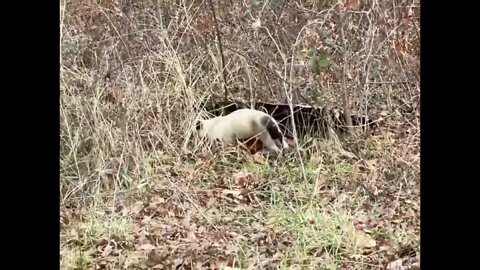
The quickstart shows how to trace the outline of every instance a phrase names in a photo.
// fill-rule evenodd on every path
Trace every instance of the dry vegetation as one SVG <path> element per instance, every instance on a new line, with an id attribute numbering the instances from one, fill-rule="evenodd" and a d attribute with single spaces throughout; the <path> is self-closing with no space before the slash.
<path id="1" fill-rule="evenodd" d="M 259 155 L 251 156 L 237 150 L 209 153 L 192 134 L 192 125 L 195 118 L 194 104 L 210 96 L 222 97 L 224 93 L 222 63 L 215 35 L 215 24 L 208 1 L 179 0 L 175 1 L 88 0 L 84 1 L 61 0 L 61 269 L 218 269 L 230 267 L 244 269 L 419 269 L 419 253 L 419 2 L 415 0 L 378 1 L 374 0 L 279 0 L 213 1 L 223 46 L 227 84 L 230 97 L 280 102 L 289 97 L 296 103 L 307 103 L 330 107 L 343 106 L 342 96 L 352 112 L 385 119 L 376 133 L 343 140 L 311 140 L 303 143 L 303 151 L 276 161 L 269 161 Z M 311 70 L 311 48 L 328 52 L 330 66 L 315 74 Z"/>

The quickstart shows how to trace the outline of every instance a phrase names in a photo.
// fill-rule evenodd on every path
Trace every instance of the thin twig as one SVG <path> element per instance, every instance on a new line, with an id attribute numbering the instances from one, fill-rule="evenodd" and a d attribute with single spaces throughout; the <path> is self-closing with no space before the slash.
<path id="1" fill-rule="evenodd" d="M 226 72 L 224 56 L 222 43 L 221 40 L 221 34 L 219 30 L 218 23 L 216 17 L 214 6 L 211 0 L 209 0 L 210 8 L 211 9 L 214 21 L 219 47 L 221 57 L 222 71 L 223 80 L 224 96 L 224 100 L 227 101 L 228 99 L 228 90 L 226 85 L 227 83 L 227 76 Z"/>

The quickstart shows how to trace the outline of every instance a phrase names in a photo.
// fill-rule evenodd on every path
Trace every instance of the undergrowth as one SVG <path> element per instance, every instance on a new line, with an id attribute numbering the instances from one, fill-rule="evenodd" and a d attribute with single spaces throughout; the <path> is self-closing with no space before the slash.
<path id="1" fill-rule="evenodd" d="M 224 48 L 227 76 L 224 83 L 214 20 L 207 1 L 83 1 L 61 0 L 61 7 L 61 168 L 61 269 L 162 269 L 174 266 L 192 269 L 229 267 L 247 269 L 419 269 L 419 3 L 415 1 L 245 1 L 213 1 Z M 307 103 L 327 107 L 342 106 L 342 95 L 346 95 L 351 112 L 383 119 L 376 133 L 345 139 L 312 139 L 280 159 L 267 158 L 261 154 L 251 155 L 234 147 L 217 151 L 209 150 L 195 135 L 196 104 L 207 97 L 223 97 L 223 83 L 227 84 L 230 97 L 283 103 L 290 96 L 294 103 Z M 312 72 L 312 52 L 316 50 L 329 52 L 315 60 L 321 72 Z"/>

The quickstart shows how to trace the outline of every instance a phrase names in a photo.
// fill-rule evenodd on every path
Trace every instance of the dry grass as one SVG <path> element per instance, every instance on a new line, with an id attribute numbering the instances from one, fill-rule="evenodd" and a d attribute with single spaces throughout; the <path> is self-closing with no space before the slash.
<path id="1" fill-rule="evenodd" d="M 230 96 L 280 102 L 290 95 L 295 103 L 307 101 L 324 106 L 337 106 L 346 89 L 352 112 L 382 116 L 386 119 L 377 134 L 339 141 L 311 140 L 305 143 L 304 150 L 276 161 L 248 155 L 235 149 L 212 153 L 194 137 L 195 104 L 210 96 L 223 96 L 220 59 L 214 39 L 214 24 L 208 8 L 199 1 L 154 2 L 144 1 L 78 1 L 61 0 L 62 42 L 61 95 L 61 269 L 92 269 L 96 267 L 109 269 L 168 268 L 176 264 L 185 268 L 220 268 L 221 264 L 244 269 L 371 269 L 377 268 L 413 269 L 419 260 L 419 57 L 418 3 L 414 1 L 348 1 L 346 11 L 335 1 L 258 1 L 246 2 L 214 1 L 223 39 Z M 308 72 L 305 52 L 311 47 L 329 47 L 333 67 L 318 76 Z M 238 171 L 249 172 L 249 177 L 239 177 Z M 251 24 L 260 17 L 261 27 Z M 340 14 L 347 14 L 342 23 Z"/>

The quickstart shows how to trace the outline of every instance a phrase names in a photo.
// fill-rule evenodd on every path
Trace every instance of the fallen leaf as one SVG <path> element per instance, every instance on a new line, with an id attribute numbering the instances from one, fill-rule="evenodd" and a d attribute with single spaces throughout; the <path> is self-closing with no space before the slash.
<path id="1" fill-rule="evenodd" d="M 143 250 L 150 251 L 156 248 L 154 247 L 156 246 L 154 246 L 149 243 L 141 245 L 138 249 Z"/>
<path id="2" fill-rule="evenodd" d="M 376 172 L 377 171 L 376 167 L 377 169 L 377 160 L 373 159 L 374 160 L 365 160 L 364 163 L 365 164 L 367 169 L 373 172 Z"/>
<path id="3" fill-rule="evenodd" d="M 347 262 L 343 262 L 340 268 L 340 270 L 345 270 L 349 269 L 349 263 Z"/>
<path id="4" fill-rule="evenodd" d="M 253 161 L 259 164 L 266 164 L 267 162 L 264 156 L 259 153 L 257 153 L 252 156 Z"/>
<path id="5" fill-rule="evenodd" d="M 198 226 L 197 232 L 201 234 L 205 232 L 207 230 L 204 226 L 200 226 L 199 228 Z"/>
<path id="6" fill-rule="evenodd" d="M 144 216 L 142 220 L 141 219 L 141 224 L 144 225 L 149 224 L 151 221 L 151 217 L 149 216 Z"/>
<path id="7" fill-rule="evenodd" d="M 349 226 L 350 229 L 347 232 L 351 238 L 354 245 L 356 247 L 361 249 L 366 248 L 371 248 L 376 246 L 377 245 L 376 240 L 371 237 L 371 236 L 360 230 L 358 230 L 353 226 Z"/>
<path id="8" fill-rule="evenodd" d="M 284 254 L 283 254 L 279 251 L 273 255 L 271 259 L 273 261 L 280 261 L 284 256 Z"/>
<path id="9" fill-rule="evenodd" d="M 102 257 L 106 257 L 110 255 L 113 250 L 113 246 L 109 243 L 103 250 L 102 255 Z"/>
<path id="10" fill-rule="evenodd" d="M 148 257 L 145 263 L 146 263 L 147 266 L 152 267 L 159 264 L 164 261 L 163 255 L 162 257 L 161 254 L 159 254 L 157 250 L 154 249 L 149 252 Z"/>
<path id="11" fill-rule="evenodd" d="M 383 245 L 379 247 L 379 251 L 390 251 L 391 249 L 391 247 L 386 245 Z"/>
<path id="12" fill-rule="evenodd" d="M 135 269 L 136 264 L 137 265 L 142 263 L 141 262 L 144 257 L 143 252 L 131 252 L 133 253 L 129 253 L 126 257 L 123 266 L 124 264 L 124 269 Z"/>
<path id="13" fill-rule="evenodd" d="M 165 199 L 164 198 L 159 196 L 155 196 L 152 200 L 149 205 L 151 207 L 157 207 L 164 203 L 165 201 Z"/>
<path id="14" fill-rule="evenodd" d="M 241 187 L 245 187 L 249 185 L 250 179 L 249 181 L 249 176 L 246 172 L 242 171 L 236 172 L 233 176 L 234 181 L 237 185 Z"/>
<path id="15" fill-rule="evenodd" d="M 267 237 L 266 239 L 269 244 L 272 244 L 273 242 L 276 238 L 276 231 L 273 229 L 269 229 L 268 234 L 267 232 Z"/>
<path id="16" fill-rule="evenodd" d="M 241 268 L 237 268 L 229 266 L 230 265 L 232 264 L 231 260 L 225 259 L 217 259 L 214 264 L 214 269 L 218 269 L 227 270 L 227 269 L 234 270 L 232 269 L 238 270 Z"/>
<path id="17" fill-rule="evenodd" d="M 173 267 L 171 268 L 175 269 L 179 269 L 181 265 L 182 266 L 184 262 L 184 260 L 182 259 L 176 259 L 174 260 L 173 261 Z"/>
<path id="18" fill-rule="evenodd" d="M 261 26 L 261 22 L 259 16 L 252 24 L 251 26 L 255 31 L 259 29 L 258 28 L 262 27 Z"/>
<path id="19" fill-rule="evenodd" d="M 138 201 L 128 207 L 125 207 L 122 211 L 122 215 L 125 216 L 129 216 L 138 217 L 140 213 L 144 208 L 144 204 L 143 201 Z"/>
<path id="20" fill-rule="evenodd" d="M 236 190 L 231 190 L 223 189 L 222 192 L 223 195 L 233 195 L 235 197 L 239 197 L 237 196 L 241 195 L 242 191 Z"/>
<path id="21" fill-rule="evenodd" d="M 242 191 L 243 190 L 233 190 L 225 189 L 222 191 L 222 195 L 226 197 L 224 198 L 232 198 L 232 197 L 235 198 L 241 199 Z M 228 195 L 232 196 L 230 197 Z"/>
<path id="22" fill-rule="evenodd" d="M 173 262 L 173 267 L 171 268 L 176 269 L 180 269 L 178 268 L 184 264 L 184 260 L 182 259 L 175 259 Z"/>
<path id="23" fill-rule="evenodd" d="M 340 155 L 341 155 L 348 158 L 354 159 L 358 159 L 358 158 L 354 153 L 347 151 L 340 147 L 339 149 L 340 153 Z"/>
<path id="24" fill-rule="evenodd" d="M 346 10 L 351 10 L 355 11 L 359 10 L 359 6 L 357 0 L 346 0 L 346 2 L 345 0 L 343 4 L 345 9 Z"/>
<path id="25" fill-rule="evenodd" d="M 109 241 L 107 239 L 103 238 L 99 239 L 98 239 L 95 244 L 96 247 L 103 246 L 107 245 Z"/>
<path id="26" fill-rule="evenodd" d="M 341 194 L 337 197 L 336 202 L 340 205 L 344 203 L 348 198 L 348 195 L 344 193 Z"/>
<path id="27" fill-rule="evenodd" d="M 242 205 L 239 205 L 234 208 L 230 210 L 233 212 L 238 212 L 246 210 L 244 209 L 246 208 Z"/>
<path id="28" fill-rule="evenodd" d="M 186 239 L 191 242 L 195 242 L 197 239 L 195 233 L 193 231 L 189 231 L 187 234 L 187 235 Z"/>
<path id="29" fill-rule="evenodd" d="M 407 268 L 403 266 L 403 259 L 398 259 L 396 260 L 391 262 L 387 265 L 386 269 L 389 270 L 403 270 Z"/>

